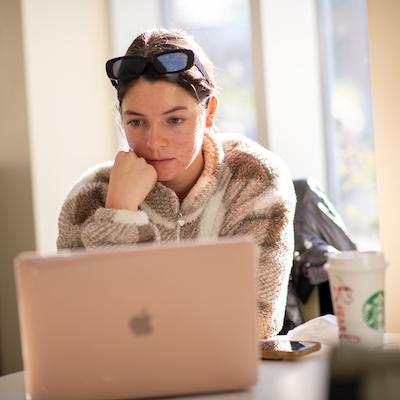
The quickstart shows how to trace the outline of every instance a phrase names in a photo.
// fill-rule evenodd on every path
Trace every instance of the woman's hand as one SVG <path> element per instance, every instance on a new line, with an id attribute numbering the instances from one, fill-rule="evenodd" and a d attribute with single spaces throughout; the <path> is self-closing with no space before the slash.
<path id="1" fill-rule="evenodd" d="M 107 208 L 131 210 L 132 211 L 137 211 L 139 206 L 156 184 L 157 178 L 157 173 L 154 167 L 147 163 L 144 158 L 140 158 L 132 151 L 126 152 L 121 150 L 117 155 L 111 171 L 108 190 L 105 207 Z"/>

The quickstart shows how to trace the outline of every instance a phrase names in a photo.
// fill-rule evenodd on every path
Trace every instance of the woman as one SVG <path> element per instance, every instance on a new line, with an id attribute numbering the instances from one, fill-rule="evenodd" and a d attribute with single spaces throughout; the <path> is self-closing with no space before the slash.
<path id="1" fill-rule="evenodd" d="M 113 245 L 128 245 L 151 241 L 175 241 L 205 237 L 250 236 L 260 247 L 258 270 L 259 332 L 262 339 L 278 333 L 282 325 L 293 249 L 293 218 L 295 199 L 292 182 L 286 168 L 276 156 L 259 145 L 245 138 L 211 133 L 217 106 L 212 66 L 200 47 L 186 34 L 180 31 L 154 30 L 143 33 L 136 38 L 126 52 L 126 56 L 110 60 L 106 64 L 107 73 L 117 91 L 121 124 L 130 148 L 129 152 L 120 151 L 113 162 L 95 167 L 80 179 L 65 201 L 59 219 L 58 249 L 79 247 L 92 248 Z"/>

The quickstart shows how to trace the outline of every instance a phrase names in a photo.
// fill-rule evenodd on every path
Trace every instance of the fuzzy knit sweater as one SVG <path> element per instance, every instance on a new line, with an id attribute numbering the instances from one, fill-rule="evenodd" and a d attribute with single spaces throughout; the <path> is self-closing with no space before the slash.
<path id="1" fill-rule="evenodd" d="M 206 134 L 203 142 L 204 170 L 195 185 L 181 203 L 175 193 L 158 181 L 137 211 L 119 210 L 104 208 L 112 162 L 101 164 L 88 171 L 75 185 L 63 205 L 59 218 L 59 234 L 57 244 L 59 249 L 80 247 L 91 248 L 120 245 L 128 245 L 151 241 L 177 241 L 185 239 L 237 236 L 250 236 L 259 246 L 259 258 L 257 272 L 257 291 L 259 315 L 259 336 L 264 339 L 280 332 L 283 321 L 289 275 L 292 263 L 293 245 L 293 218 L 295 206 L 295 197 L 292 181 L 287 169 L 278 157 L 253 141 L 238 135 Z"/>

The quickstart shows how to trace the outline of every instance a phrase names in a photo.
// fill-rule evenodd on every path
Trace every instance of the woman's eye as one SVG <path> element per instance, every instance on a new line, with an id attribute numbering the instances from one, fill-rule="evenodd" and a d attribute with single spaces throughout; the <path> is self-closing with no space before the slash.
<path id="1" fill-rule="evenodd" d="M 128 126 L 129 125 L 133 127 L 139 127 L 143 125 L 144 123 L 144 121 L 139 119 L 134 119 L 136 120 L 132 120 L 128 122 Z"/>
<path id="2" fill-rule="evenodd" d="M 170 118 L 169 118 L 168 122 L 172 125 L 178 125 L 184 122 L 184 119 L 182 118 L 176 117 L 172 117 Z"/>

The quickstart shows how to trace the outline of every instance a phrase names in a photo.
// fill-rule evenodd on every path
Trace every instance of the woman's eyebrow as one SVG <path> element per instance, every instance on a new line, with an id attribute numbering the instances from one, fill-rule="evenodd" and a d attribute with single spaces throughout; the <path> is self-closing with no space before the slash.
<path id="1" fill-rule="evenodd" d="M 144 114 L 137 112 L 133 110 L 126 110 L 122 113 L 125 115 L 131 115 L 144 116 Z"/>
<path id="2" fill-rule="evenodd" d="M 172 108 L 164 112 L 163 111 L 163 115 L 178 111 L 187 111 L 188 109 L 187 107 L 183 106 L 176 106 Z M 129 115 L 142 116 L 142 117 L 146 115 L 144 114 L 133 110 L 129 110 L 129 109 L 123 112 L 124 115 Z"/>
<path id="3" fill-rule="evenodd" d="M 164 112 L 163 115 L 177 111 L 188 110 L 188 108 L 184 106 L 176 106 L 171 109 Z"/>

